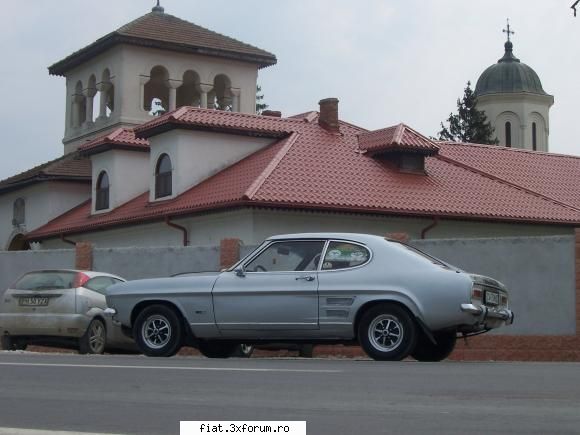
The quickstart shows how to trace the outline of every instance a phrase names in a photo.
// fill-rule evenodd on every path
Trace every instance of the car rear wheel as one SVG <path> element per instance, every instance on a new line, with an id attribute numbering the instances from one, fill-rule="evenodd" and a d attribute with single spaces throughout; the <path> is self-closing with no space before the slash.
<path id="1" fill-rule="evenodd" d="M 433 344 L 423 333 L 419 338 L 415 348 L 411 355 L 415 360 L 423 362 L 435 362 L 444 360 L 451 354 L 454 349 L 456 342 L 456 332 L 454 331 L 437 332 L 433 334 L 437 343 Z"/>
<path id="2" fill-rule="evenodd" d="M 1 345 L 3 350 L 15 351 L 18 350 L 24 350 L 28 347 L 27 346 L 26 342 L 23 341 L 10 336 L 2 336 L 1 339 Z"/>
<path id="3" fill-rule="evenodd" d="M 228 358 L 235 355 L 238 345 L 234 343 L 215 341 L 206 341 L 199 344 L 198 349 L 201 354 L 209 358 Z"/>
<path id="4" fill-rule="evenodd" d="M 387 361 L 396 361 L 401 360 L 408 356 L 414 348 L 417 338 L 417 330 L 416 325 L 410 314 L 403 308 L 397 305 L 389 304 L 380 304 L 369 309 L 363 314 L 359 324 L 358 333 L 359 342 L 366 353 L 372 358 L 376 360 Z"/>
<path id="5" fill-rule="evenodd" d="M 99 319 L 93 319 L 90 323 L 84 335 L 79 339 L 79 353 L 84 354 L 104 354 L 106 343 L 106 328 L 104 322 Z"/>
<path id="6" fill-rule="evenodd" d="M 137 317 L 134 326 L 134 334 L 135 340 L 139 348 L 145 355 L 153 357 L 169 357 L 175 355 L 180 349 L 183 343 L 183 330 L 180 316 L 171 308 L 164 305 L 151 305 L 142 310 Z"/>

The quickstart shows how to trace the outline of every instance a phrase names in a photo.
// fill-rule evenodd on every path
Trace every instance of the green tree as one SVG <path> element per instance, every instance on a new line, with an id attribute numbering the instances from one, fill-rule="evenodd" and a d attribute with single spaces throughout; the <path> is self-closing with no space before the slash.
<path id="1" fill-rule="evenodd" d="M 257 84 L 256 93 L 256 112 L 257 114 L 261 114 L 263 110 L 265 110 L 269 106 L 263 102 L 264 96 L 261 92 L 261 86 Z"/>
<path id="2" fill-rule="evenodd" d="M 473 91 L 470 86 L 469 80 L 467 86 L 464 90 L 463 100 L 457 99 L 457 114 L 451 113 L 447 121 L 447 126 L 441 123 L 442 130 L 439 133 L 439 140 L 473 143 L 488 144 L 496 144 L 499 142 L 494 137 L 494 130 L 486 117 L 485 112 L 481 111 L 476 108 L 476 99 Z"/>

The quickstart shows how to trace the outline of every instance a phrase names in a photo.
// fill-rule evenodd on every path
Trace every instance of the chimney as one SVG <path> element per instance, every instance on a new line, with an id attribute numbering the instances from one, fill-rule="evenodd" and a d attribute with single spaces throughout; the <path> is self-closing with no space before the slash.
<path id="1" fill-rule="evenodd" d="M 282 114 L 280 111 L 268 110 L 263 110 L 261 114 L 262 116 L 266 116 L 273 117 L 281 118 Z"/>
<path id="2" fill-rule="evenodd" d="M 330 132 L 339 133 L 338 106 L 339 100 L 336 98 L 327 98 L 319 101 L 320 109 L 320 113 L 318 121 L 319 125 L 323 128 Z"/>

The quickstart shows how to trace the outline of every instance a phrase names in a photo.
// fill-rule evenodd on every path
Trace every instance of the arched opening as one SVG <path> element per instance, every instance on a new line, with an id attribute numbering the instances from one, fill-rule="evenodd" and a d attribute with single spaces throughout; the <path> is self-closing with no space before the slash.
<path id="1" fill-rule="evenodd" d="M 100 99 L 103 101 L 100 101 L 100 116 L 105 117 L 110 117 L 112 112 L 114 111 L 115 101 L 115 91 L 113 83 L 112 83 L 110 70 L 107 68 L 102 72 L 101 86 Z"/>
<path id="2" fill-rule="evenodd" d="M 535 151 L 537 151 L 537 126 L 535 122 L 533 122 L 532 125 L 532 149 Z"/>
<path id="3" fill-rule="evenodd" d="M 22 198 L 17 198 L 13 204 L 13 217 L 12 222 L 13 226 L 19 226 L 25 224 L 25 200 Z"/>
<path id="4" fill-rule="evenodd" d="M 144 87 L 144 97 L 143 106 L 146 111 L 151 112 L 153 99 L 159 99 L 162 107 L 166 110 L 169 106 L 169 92 L 168 81 L 169 75 L 167 70 L 161 66 L 155 66 L 151 71 L 149 80 Z"/>
<path id="5" fill-rule="evenodd" d="M 220 74 L 215 77 L 214 82 L 214 87 L 211 93 L 212 97 L 208 101 L 214 102 L 215 109 L 227 111 L 233 111 L 233 101 L 231 91 L 231 81 L 226 75 Z"/>
<path id="6" fill-rule="evenodd" d="M 8 251 L 20 251 L 29 250 L 30 248 L 30 244 L 25 238 L 23 234 L 17 234 L 11 241 L 8 248 Z"/>
<path id="7" fill-rule="evenodd" d="M 505 139 L 506 147 L 511 147 L 512 143 L 511 127 L 511 123 L 509 121 L 505 123 Z"/>
<path id="8" fill-rule="evenodd" d="M 83 93 L 83 86 L 81 81 L 76 82 L 75 91 L 72 100 L 72 118 L 71 123 L 74 128 L 80 127 L 86 120 L 86 99 Z"/>
<path id="9" fill-rule="evenodd" d="M 172 194 L 172 165 L 170 157 L 166 154 L 162 154 L 159 158 L 156 165 L 155 176 L 155 198 L 161 198 L 173 195 Z"/>
<path id="10" fill-rule="evenodd" d="M 186 106 L 200 107 L 201 101 L 201 93 L 199 87 L 200 81 L 199 76 L 196 72 L 189 70 L 183 74 L 183 83 L 177 90 L 177 94 L 176 101 L 177 107 Z"/>
<path id="11" fill-rule="evenodd" d="M 95 210 L 105 210 L 109 208 L 109 179 L 108 175 L 106 171 L 101 171 L 98 177 L 95 192 Z"/>

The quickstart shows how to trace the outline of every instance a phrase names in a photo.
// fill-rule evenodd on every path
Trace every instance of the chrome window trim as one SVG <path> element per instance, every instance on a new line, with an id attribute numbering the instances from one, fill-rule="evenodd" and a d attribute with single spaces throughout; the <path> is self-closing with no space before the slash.
<path id="1" fill-rule="evenodd" d="M 362 243 L 350 240 L 340 239 L 328 239 L 325 249 L 324 254 L 320 263 L 318 272 L 321 273 L 333 272 L 348 271 L 360 268 L 365 266 L 369 264 L 372 260 L 374 256 L 373 251 L 369 247 Z M 321 268 L 324 262 L 324 256 L 326 255 L 326 251 L 328 247 L 331 242 L 345 243 L 349 243 L 360 246 L 366 250 L 369 254 L 369 258 L 363 263 L 359 265 L 337 269 L 331 269 L 325 270 Z"/>

